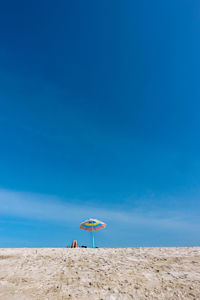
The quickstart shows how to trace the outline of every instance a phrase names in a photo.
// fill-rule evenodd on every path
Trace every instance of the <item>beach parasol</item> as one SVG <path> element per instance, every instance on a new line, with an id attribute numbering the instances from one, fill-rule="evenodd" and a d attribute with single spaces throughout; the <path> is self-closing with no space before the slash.
<path id="1" fill-rule="evenodd" d="M 102 229 L 106 227 L 106 224 L 104 222 L 94 219 L 91 218 L 91 219 L 85 221 L 80 224 L 80 229 L 87 230 L 85 231 L 90 231 L 92 232 L 93 242 L 93 248 L 95 247 L 94 244 L 94 231 L 96 231 L 100 229 Z"/>

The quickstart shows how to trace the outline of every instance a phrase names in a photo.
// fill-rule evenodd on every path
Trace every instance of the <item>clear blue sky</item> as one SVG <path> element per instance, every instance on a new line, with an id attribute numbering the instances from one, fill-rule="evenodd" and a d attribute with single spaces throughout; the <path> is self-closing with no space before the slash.
<path id="1" fill-rule="evenodd" d="M 0 247 L 11 247 L 64 246 L 77 238 L 79 243 L 89 245 L 90 234 L 79 230 L 79 223 L 88 217 L 99 218 L 108 224 L 107 229 L 96 232 L 97 246 L 148 246 L 199 245 L 200 217 L 200 5 L 199 1 L 183 0 L 77 1 L 37 1 L 11 1 L 2 1 L 0 9 Z"/>

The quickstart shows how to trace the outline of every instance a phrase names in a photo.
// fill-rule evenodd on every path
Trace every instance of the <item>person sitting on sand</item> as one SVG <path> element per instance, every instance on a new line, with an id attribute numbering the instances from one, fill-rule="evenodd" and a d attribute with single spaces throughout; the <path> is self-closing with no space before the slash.
<path id="1" fill-rule="evenodd" d="M 72 243 L 71 248 L 78 248 L 77 240 L 74 240 Z"/>

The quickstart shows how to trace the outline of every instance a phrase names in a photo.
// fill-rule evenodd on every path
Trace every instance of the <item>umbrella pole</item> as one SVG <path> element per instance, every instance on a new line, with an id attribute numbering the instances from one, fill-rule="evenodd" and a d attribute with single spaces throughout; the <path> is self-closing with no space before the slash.
<path id="1" fill-rule="evenodd" d="M 94 247 L 94 234 L 93 225 L 92 228 L 92 233 L 93 245 L 93 249 Z"/>

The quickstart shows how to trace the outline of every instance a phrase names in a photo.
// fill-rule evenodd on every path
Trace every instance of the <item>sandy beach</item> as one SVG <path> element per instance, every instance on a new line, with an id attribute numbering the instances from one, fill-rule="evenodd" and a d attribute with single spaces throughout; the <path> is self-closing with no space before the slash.
<path id="1" fill-rule="evenodd" d="M 200 299 L 200 248 L 195 247 L 187 248 L 139 248 L 97 249 L 68 249 L 52 248 L 30 249 L 0 249 L 0 299 L 5 300 L 10 299 L 23 300 L 36 299 L 40 300 L 45 299 L 107 299 L 166 299 Z"/>

